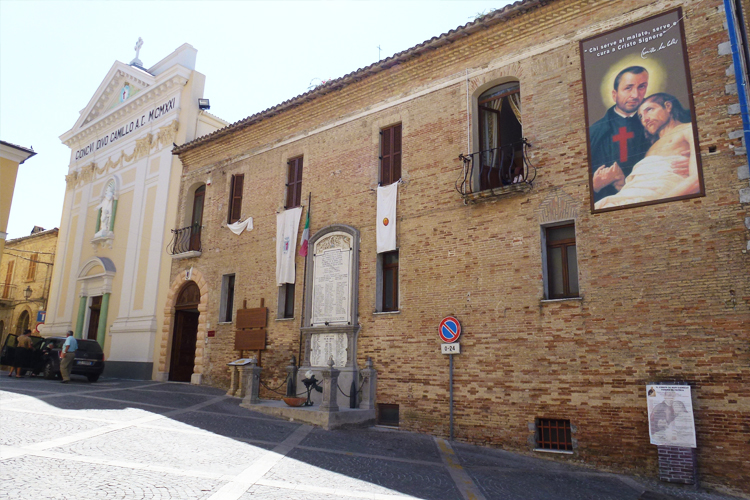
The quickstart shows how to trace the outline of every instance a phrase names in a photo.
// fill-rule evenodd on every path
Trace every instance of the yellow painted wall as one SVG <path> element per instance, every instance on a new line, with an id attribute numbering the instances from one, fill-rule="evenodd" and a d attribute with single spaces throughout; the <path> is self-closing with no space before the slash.
<path id="1" fill-rule="evenodd" d="M 141 237 L 138 260 L 138 267 L 134 301 L 133 310 L 139 310 L 143 309 L 143 302 L 146 283 L 148 276 L 147 270 L 149 258 L 149 248 L 151 244 L 152 216 L 155 207 L 157 186 L 153 186 L 147 189 L 146 197 L 145 212 L 141 233 Z"/>
<path id="2" fill-rule="evenodd" d="M 64 317 L 68 298 L 65 292 L 68 288 L 71 273 L 70 262 L 65 262 L 64 265 L 65 265 L 61 281 L 62 283 L 60 289 L 63 291 L 60 295 L 60 300 L 58 304 L 57 317 Z M 65 254 L 68 259 L 72 259 L 75 243 L 75 239 L 72 233 L 70 234 L 68 240 L 67 248 L 65 250 Z M 78 223 L 78 215 L 74 215 L 71 219 L 71 223 L 70 228 L 76 228 Z"/>

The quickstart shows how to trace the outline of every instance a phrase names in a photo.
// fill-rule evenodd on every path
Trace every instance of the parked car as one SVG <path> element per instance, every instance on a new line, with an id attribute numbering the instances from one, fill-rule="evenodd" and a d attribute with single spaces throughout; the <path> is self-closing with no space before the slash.
<path id="1" fill-rule="evenodd" d="M 65 337 L 52 337 L 44 338 L 31 336 L 34 349 L 30 370 L 35 375 L 42 373 L 46 379 L 53 379 L 60 375 L 60 352 L 65 341 Z M 91 340 L 77 339 L 78 347 L 76 351 L 71 373 L 86 376 L 90 382 L 96 382 L 103 372 L 105 365 L 103 352 L 98 342 Z M 0 352 L 0 364 L 11 366 L 17 343 L 17 338 L 16 334 L 9 334 Z"/>

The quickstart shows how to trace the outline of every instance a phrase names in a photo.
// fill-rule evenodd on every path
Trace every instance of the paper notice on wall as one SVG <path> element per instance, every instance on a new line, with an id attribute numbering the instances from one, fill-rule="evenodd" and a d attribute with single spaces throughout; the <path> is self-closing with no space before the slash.
<path id="1" fill-rule="evenodd" d="M 647 385 L 646 389 L 649 425 L 650 439 L 651 444 L 662 446 L 671 446 L 696 448 L 695 429 L 692 406 L 690 385 Z"/>

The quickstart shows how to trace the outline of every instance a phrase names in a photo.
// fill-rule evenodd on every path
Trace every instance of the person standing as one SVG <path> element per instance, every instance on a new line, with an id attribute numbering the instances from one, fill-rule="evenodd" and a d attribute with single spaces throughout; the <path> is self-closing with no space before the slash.
<path id="1" fill-rule="evenodd" d="M 26 329 L 21 336 L 18 337 L 17 344 L 13 358 L 13 365 L 8 376 L 12 378 L 14 371 L 16 378 L 23 378 L 21 374 L 21 370 L 25 370 L 30 367 L 31 355 L 33 348 L 32 342 L 30 336 L 32 330 Z"/>
<path id="2" fill-rule="evenodd" d="M 66 340 L 60 353 L 61 362 L 60 363 L 60 370 L 62 378 L 62 383 L 68 383 L 70 380 L 70 375 L 72 366 L 77 348 L 77 341 L 74 337 L 73 331 L 68 331 Z"/>

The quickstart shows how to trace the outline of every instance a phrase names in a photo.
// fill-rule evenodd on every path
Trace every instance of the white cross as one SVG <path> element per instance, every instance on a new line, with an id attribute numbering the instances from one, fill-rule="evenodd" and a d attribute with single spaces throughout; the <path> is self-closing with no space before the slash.
<path id="1" fill-rule="evenodd" d="M 136 55 L 136 59 L 138 59 L 139 55 L 140 48 L 142 47 L 143 43 L 143 41 L 141 37 L 139 37 L 137 42 L 135 46 Z"/>

